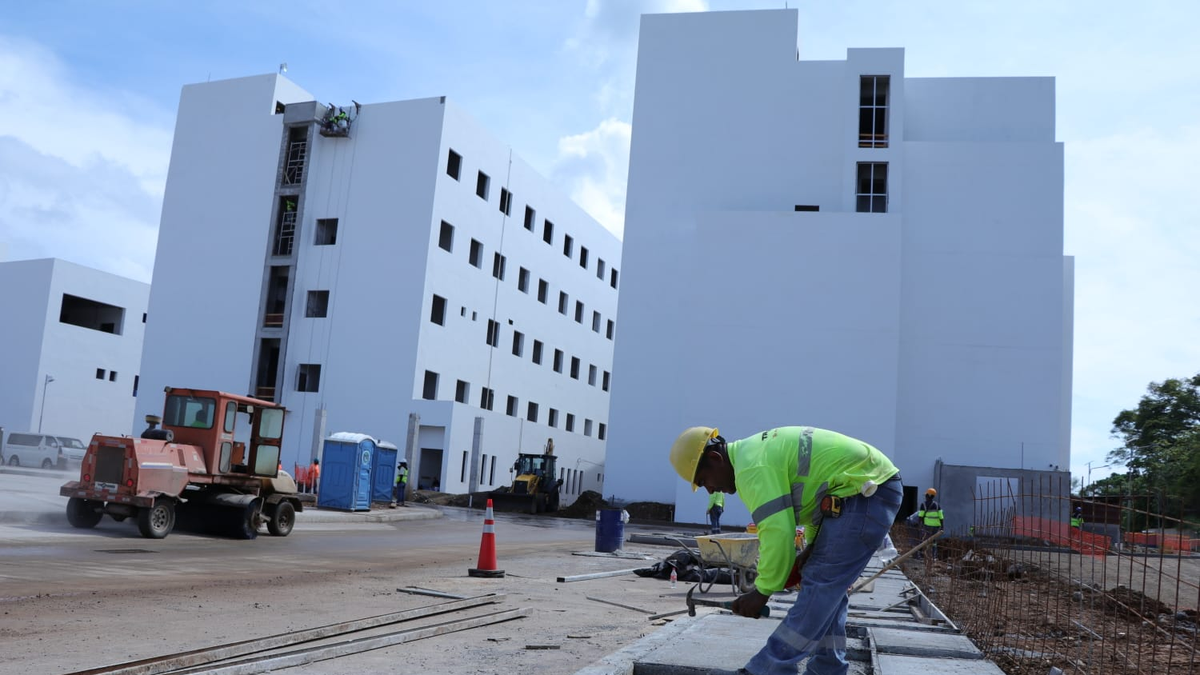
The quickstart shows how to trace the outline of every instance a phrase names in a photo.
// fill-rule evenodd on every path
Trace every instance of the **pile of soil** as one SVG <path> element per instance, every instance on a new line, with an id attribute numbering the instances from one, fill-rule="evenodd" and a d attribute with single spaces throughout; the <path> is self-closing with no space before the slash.
<path id="1" fill-rule="evenodd" d="M 625 510 L 629 513 L 632 521 L 674 522 L 674 505 L 654 502 L 635 502 L 624 506 Z"/>
<path id="2" fill-rule="evenodd" d="M 1121 585 L 1108 591 L 1105 600 L 1106 610 L 1110 613 L 1130 619 L 1153 618 L 1161 614 L 1173 615 L 1174 611 L 1171 607 L 1140 592 Z"/>
<path id="3" fill-rule="evenodd" d="M 571 505 L 561 508 L 557 515 L 566 518 L 587 519 L 596 517 L 594 513 L 598 510 L 609 508 L 609 503 L 605 501 L 599 493 L 586 489 Z"/>

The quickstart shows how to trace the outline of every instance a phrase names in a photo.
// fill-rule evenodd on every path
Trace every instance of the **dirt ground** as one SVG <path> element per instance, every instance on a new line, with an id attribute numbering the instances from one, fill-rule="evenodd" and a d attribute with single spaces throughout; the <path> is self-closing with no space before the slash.
<path id="1" fill-rule="evenodd" d="M 94 584 L 76 583 L 30 596 L 0 598 L 0 675 L 67 672 L 435 604 L 444 600 L 398 592 L 400 586 L 415 586 L 468 596 L 494 592 L 509 594 L 506 603 L 422 621 L 421 625 L 511 608 L 532 607 L 531 617 L 282 671 L 321 675 L 411 672 L 560 674 L 573 672 L 655 630 L 646 613 L 683 609 L 687 584 L 671 589 L 668 582 L 628 575 L 571 583 L 557 583 L 555 577 L 645 566 L 652 562 L 571 555 L 590 548 L 571 543 L 536 551 L 526 547 L 499 560 L 508 576 L 494 581 L 467 577 L 465 560 L 422 563 L 410 555 L 393 565 L 266 577 L 231 573 L 230 578 L 194 584 L 112 578 L 97 573 Z M 659 557 L 671 552 L 655 547 L 626 549 Z M 641 608 L 642 612 L 589 600 L 589 596 Z M 552 649 L 529 650 L 526 645 L 551 645 Z"/>

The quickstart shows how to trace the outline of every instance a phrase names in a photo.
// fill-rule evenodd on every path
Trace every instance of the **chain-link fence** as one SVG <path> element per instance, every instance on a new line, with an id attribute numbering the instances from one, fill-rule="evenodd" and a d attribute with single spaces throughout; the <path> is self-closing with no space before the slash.
<path id="1" fill-rule="evenodd" d="M 1046 675 L 1055 667 L 1066 673 L 1200 673 L 1197 610 L 1200 606 L 1200 524 L 1156 511 L 1159 500 L 1152 496 L 1126 496 L 1105 501 L 1085 501 L 1069 497 L 1069 487 L 1054 479 L 987 482 L 977 487 L 972 522 L 948 531 L 936 552 L 905 564 L 906 574 L 993 660 L 1009 673 Z M 917 529 L 898 524 L 892 536 L 902 550 L 920 539 Z"/>

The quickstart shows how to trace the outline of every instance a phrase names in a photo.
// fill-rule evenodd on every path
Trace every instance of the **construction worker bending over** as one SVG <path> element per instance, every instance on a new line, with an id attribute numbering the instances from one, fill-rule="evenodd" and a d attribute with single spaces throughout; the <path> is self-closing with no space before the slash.
<path id="1" fill-rule="evenodd" d="M 756 675 L 795 674 L 797 662 L 810 655 L 808 673 L 846 673 L 845 628 L 848 604 L 847 590 L 859 577 L 891 527 L 903 499 L 899 471 L 887 457 L 871 445 L 835 432 L 809 427 L 781 427 L 728 444 L 713 427 L 691 427 L 678 436 L 670 451 L 670 461 L 683 480 L 714 493 L 738 494 L 752 515 L 760 545 L 756 589 L 737 597 L 732 606 L 733 613 L 756 618 L 772 593 L 783 589 L 796 564 L 795 527 L 804 526 L 807 545 L 797 600 L 765 645 L 739 672 Z"/>
<path id="2" fill-rule="evenodd" d="M 936 500 L 937 490 L 931 487 L 927 489 L 924 501 L 917 511 L 916 516 L 920 522 L 923 540 L 942 530 L 944 522 L 944 514 L 939 504 Z M 937 546 L 936 542 L 930 546 L 932 558 L 937 560 Z M 924 557 L 924 552 L 919 552 L 916 556 L 919 560 Z"/>

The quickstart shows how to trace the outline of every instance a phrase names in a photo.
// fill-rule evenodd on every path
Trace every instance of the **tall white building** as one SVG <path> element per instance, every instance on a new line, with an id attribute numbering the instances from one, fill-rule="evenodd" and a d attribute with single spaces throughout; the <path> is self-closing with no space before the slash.
<path id="1" fill-rule="evenodd" d="M 617 239 L 444 97 L 338 108 L 349 124 L 326 128 L 328 108 L 282 76 L 268 75 L 185 86 L 182 90 L 160 230 L 137 416 L 160 410 L 163 386 L 211 388 L 258 396 L 287 406 L 283 465 L 307 464 L 324 436 L 339 431 L 363 432 L 411 451 L 414 484 L 458 492 L 506 485 L 518 451 L 539 452 L 553 438 L 566 504 L 584 489 L 598 489 L 602 482 L 621 250 Z M 475 417 L 483 418 L 480 444 L 475 444 Z"/>
<path id="2" fill-rule="evenodd" d="M 915 78 L 904 75 L 904 49 L 850 49 L 843 61 L 798 60 L 797 10 L 647 15 L 641 22 L 624 245 L 622 338 L 615 357 L 622 376 L 614 391 L 606 491 L 620 497 L 677 503 L 677 520 L 702 522 L 706 501 L 675 476 L 665 456 L 678 432 L 691 425 L 717 426 L 730 441 L 782 424 L 831 428 L 868 441 L 888 454 L 900 468 L 911 496 L 938 481 L 938 464 L 982 466 L 979 476 L 1068 466 L 1073 322 L 1073 259 L 1063 256 L 1063 146 L 1055 140 L 1055 95 L 1053 78 Z M 749 517 L 735 499 L 729 514 L 734 523 Z M 954 497 L 970 500 L 970 486 L 954 486 Z"/>
<path id="3" fill-rule="evenodd" d="M 4 325 L 0 351 L 0 424 L 9 433 L 31 432 L 75 438 L 87 443 L 94 433 L 118 435 L 131 433 L 130 422 L 139 385 L 139 370 L 149 289 L 147 284 L 59 259 L 38 259 L 0 263 L 0 312 Z"/>

